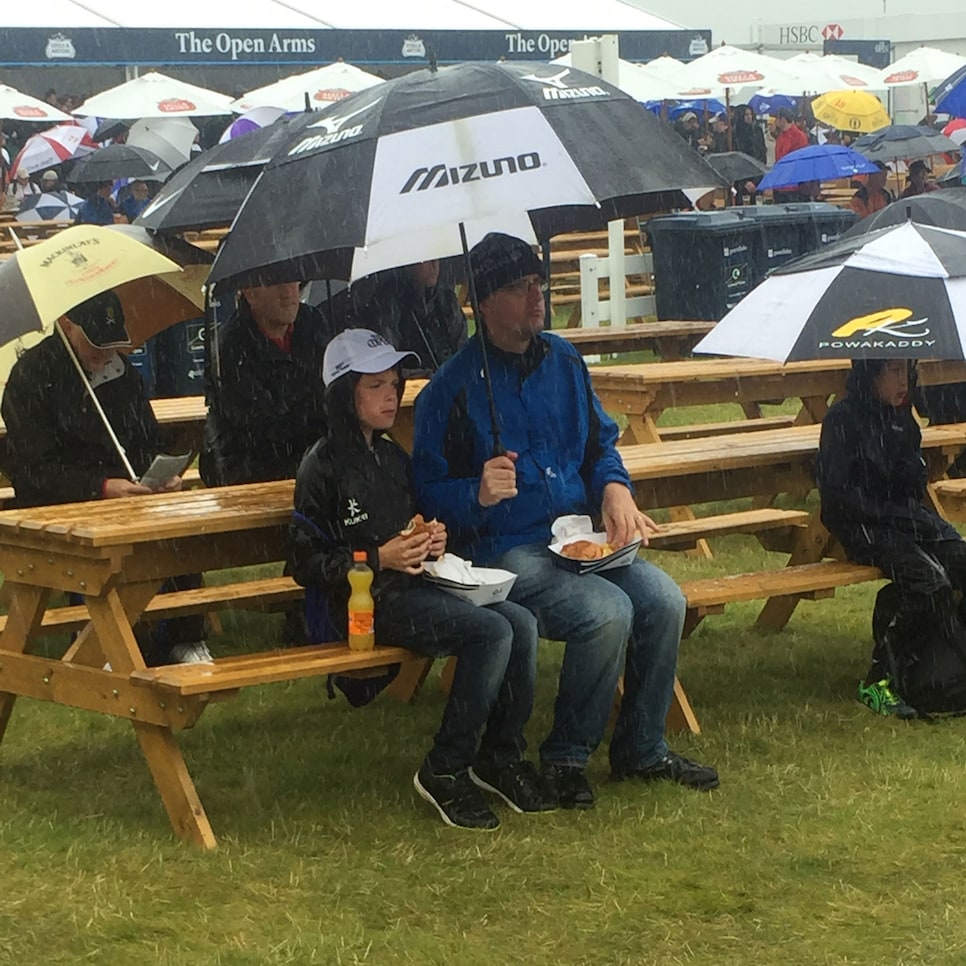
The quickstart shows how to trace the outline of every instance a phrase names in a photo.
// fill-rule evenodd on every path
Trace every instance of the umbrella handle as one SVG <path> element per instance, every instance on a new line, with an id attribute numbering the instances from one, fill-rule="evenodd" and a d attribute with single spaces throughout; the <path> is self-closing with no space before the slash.
<path id="1" fill-rule="evenodd" d="M 484 384 L 488 402 L 491 421 L 491 431 L 493 440 L 492 455 L 497 456 L 505 455 L 507 451 L 501 442 L 498 415 L 494 396 L 484 329 L 485 325 L 477 297 L 464 222 L 459 222 L 459 230 L 468 283 L 471 305 L 476 323 L 480 343 Z"/>

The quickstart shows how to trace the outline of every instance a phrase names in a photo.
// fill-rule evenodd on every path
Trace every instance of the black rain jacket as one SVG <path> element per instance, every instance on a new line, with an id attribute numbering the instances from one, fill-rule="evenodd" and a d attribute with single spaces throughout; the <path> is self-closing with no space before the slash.
<path id="1" fill-rule="evenodd" d="M 304 304 L 300 306 L 292 331 L 292 353 L 286 353 L 260 332 L 244 300 L 219 336 L 221 384 L 217 389 L 212 385 L 213 374 L 208 371 L 208 413 L 199 468 L 206 485 L 213 486 L 293 478 L 305 450 L 325 431 L 322 372 L 324 350 L 334 334 L 322 312 Z"/>
<path id="2" fill-rule="evenodd" d="M 23 354 L 12 369 L 2 399 L 2 413 L 8 434 L 9 467 L 5 467 L 14 486 L 17 506 L 26 507 L 100 499 L 106 478 L 130 478 L 59 335 L 55 333 Z M 95 393 L 138 476 L 144 473 L 161 448 L 159 427 L 145 393 L 140 375 L 123 355 L 124 375 L 95 387 Z"/>

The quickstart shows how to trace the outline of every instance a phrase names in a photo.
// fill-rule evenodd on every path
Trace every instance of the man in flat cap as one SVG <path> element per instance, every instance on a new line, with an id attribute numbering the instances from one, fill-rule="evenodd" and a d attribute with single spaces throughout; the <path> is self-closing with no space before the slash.
<path id="1" fill-rule="evenodd" d="M 22 355 L 12 369 L 0 405 L 8 436 L 8 472 L 15 490 L 15 506 L 26 507 L 151 494 L 151 489 L 130 479 L 120 455 L 100 417 L 60 335 L 55 332 Z M 161 451 L 160 430 L 137 370 L 120 350 L 132 347 L 119 297 L 110 289 L 74 307 L 57 321 L 139 479 Z M 204 642 L 204 619 L 197 616 L 161 622 L 150 634 L 137 634 L 147 664 L 210 662 L 211 657 Z M 200 577 L 174 578 L 178 587 L 200 586 Z M 166 483 L 165 490 L 180 490 L 181 479 L 176 476 Z"/>
<path id="2" fill-rule="evenodd" d="M 419 506 L 446 523 L 454 552 L 480 565 L 505 569 L 517 575 L 509 598 L 535 614 L 542 637 L 566 642 L 552 730 L 539 749 L 544 779 L 561 808 L 591 808 L 595 798 L 584 767 L 604 735 L 620 674 L 624 675 L 625 691 L 609 754 L 614 780 L 667 780 L 703 791 L 718 787 L 716 770 L 671 753 L 664 739 L 664 723 L 672 698 L 678 650 L 685 614 L 685 597 L 671 578 L 641 557 L 621 568 L 581 575 L 556 567 L 548 550 L 554 518 L 569 515 L 600 515 L 610 546 L 621 547 L 657 529 L 634 503 L 630 480 L 616 447 L 618 428 L 597 399 L 581 355 L 567 341 L 544 332 L 544 265 L 524 240 L 493 232 L 471 250 L 471 268 L 484 324 L 459 352 L 439 369 L 417 399 L 415 418 L 414 471 Z M 488 389 L 482 374 L 484 337 L 497 416 L 506 452 L 494 455 Z"/>

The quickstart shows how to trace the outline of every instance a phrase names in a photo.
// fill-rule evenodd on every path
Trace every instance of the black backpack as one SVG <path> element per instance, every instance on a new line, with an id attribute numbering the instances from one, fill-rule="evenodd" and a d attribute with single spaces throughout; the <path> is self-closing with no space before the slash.
<path id="1" fill-rule="evenodd" d="M 966 714 L 966 629 L 960 615 L 952 606 L 939 607 L 925 615 L 918 611 L 913 615 L 902 613 L 900 589 L 891 583 L 883 587 L 877 595 L 872 620 L 877 653 L 884 653 L 890 669 L 894 688 L 907 704 L 926 714 Z"/>

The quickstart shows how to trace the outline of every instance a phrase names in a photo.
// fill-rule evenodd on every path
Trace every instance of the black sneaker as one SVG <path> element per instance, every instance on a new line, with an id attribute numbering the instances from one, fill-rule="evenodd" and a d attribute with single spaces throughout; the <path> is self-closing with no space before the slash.
<path id="1" fill-rule="evenodd" d="M 533 764 L 526 760 L 517 760 L 501 766 L 478 762 L 469 768 L 469 777 L 480 788 L 498 795 L 514 811 L 520 814 L 551 811 L 558 807 L 556 797 L 550 793 Z"/>
<path id="2" fill-rule="evenodd" d="M 654 764 L 645 768 L 633 770 L 612 770 L 612 780 L 619 781 L 630 779 L 645 781 L 664 780 L 671 781 L 696 790 L 709 791 L 719 786 L 719 778 L 715 769 L 709 766 L 702 765 L 668 750 L 663 758 Z"/>
<path id="3" fill-rule="evenodd" d="M 452 827 L 479 830 L 492 830 L 499 827 L 499 819 L 488 807 L 480 791 L 470 778 L 467 769 L 453 774 L 434 774 L 425 761 L 413 779 L 414 786 L 420 796 L 436 808 L 444 823 Z"/>
<path id="4" fill-rule="evenodd" d="M 566 809 L 588 809 L 594 806 L 594 793 L 583 769 L 577 766 L 560 765 L 551 763 L 543 763 L 542 776 L 549 792 L 556 800 L 559 807 Z"/>

